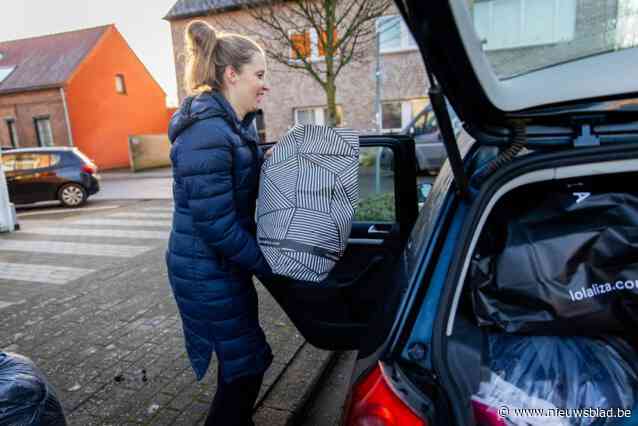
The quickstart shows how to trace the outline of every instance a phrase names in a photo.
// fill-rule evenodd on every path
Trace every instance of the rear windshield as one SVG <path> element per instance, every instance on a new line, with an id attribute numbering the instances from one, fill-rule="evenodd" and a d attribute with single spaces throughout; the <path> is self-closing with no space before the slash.
<path id="1" fill-rule="evenodd" d="M 467 0 L 476 32 L 481 42 L 483 49 L 497 76 L 501 80 L 567 62 L 576 61 L 583 58 L 636 47 L 638 43 L 638 0 Z"/>

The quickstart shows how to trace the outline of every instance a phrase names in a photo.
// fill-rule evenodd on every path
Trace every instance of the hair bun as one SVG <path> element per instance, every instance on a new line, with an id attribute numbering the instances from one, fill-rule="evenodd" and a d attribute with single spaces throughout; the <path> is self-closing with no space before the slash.
<path id="1" fill-rule="evenodd" d="M 213 27 L 206 22 L 199 20 L 189 22 L 186 33 L 193 45 L 205 51 L 207 46 L 215 46 L 217 39 L 217 35 Z"/>

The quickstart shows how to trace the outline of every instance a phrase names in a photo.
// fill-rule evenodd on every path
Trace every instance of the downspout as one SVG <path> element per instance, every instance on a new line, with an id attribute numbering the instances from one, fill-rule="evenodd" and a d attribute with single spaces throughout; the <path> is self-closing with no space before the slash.
<path id="1" fill-rule="evenodd" d="M 66 125 L 68 136 L 69 146 L 74 146 L 74 143 L 72 133 L 71 126 L 66 99 L 64 88 L 65 87 L 60 87 L 60 93 L 62 98 L 65 117 Z"/>

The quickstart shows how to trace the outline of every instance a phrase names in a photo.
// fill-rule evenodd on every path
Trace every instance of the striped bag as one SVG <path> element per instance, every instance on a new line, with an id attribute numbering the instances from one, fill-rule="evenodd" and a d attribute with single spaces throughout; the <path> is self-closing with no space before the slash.
<path id="1" fill-rule="evenodd" d="M 359 139 L 358 134 L 352 130 L 312 125 L 296 125 L 274 147 L 272 156 L 264 162 L 261 172 L 257 212 L 257 239 L 263 253 L 274 273 L 298 280 L 316 283 L 323 282 L 337 261 L 343 256 L 351 229 L 353 216 L 358 203 L 359 191 L 358 173 Z"/>

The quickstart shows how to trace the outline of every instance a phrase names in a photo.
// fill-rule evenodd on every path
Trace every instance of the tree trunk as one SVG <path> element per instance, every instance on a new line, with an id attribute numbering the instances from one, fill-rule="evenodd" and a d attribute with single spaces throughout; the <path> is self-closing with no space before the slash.
<path id="1" fill-rule="evenodd" d="M 329 114 L 325 117 L 327 126 L 333 127 L 337 127 L 337 116 L 336 93 L 336 85 L 335 80 L 336 79 L 332 78 L 328 80 L 324 88 L 326 94 L 327 106 L 327 112 Z"/>
<path id="2" fill-rule="evenodd" d="M 325 46 L 326 76 L 326 83 L 324 87 L 326 94 L 328 116 L 326 118 L 326 125 L 333 127 L 337 126 L 336 88 L 335 59 L 336 52 L 334 48 L 336 42 L 335 38 L 336 32 L 335 24 L 336 24 L 336 0 L 324 0 L 324 9 L 326 20 Z"/>

